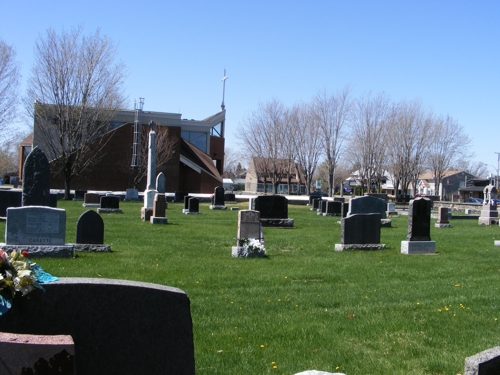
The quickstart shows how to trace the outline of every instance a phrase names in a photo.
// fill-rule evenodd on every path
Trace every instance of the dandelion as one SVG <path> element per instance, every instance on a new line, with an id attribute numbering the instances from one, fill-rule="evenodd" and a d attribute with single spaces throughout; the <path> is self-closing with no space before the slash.
<path id="1" fill-rule="evenodd" d="M 337 370 L 341 367 L 338 366 L 337 365 L 335 369 Z"/>
<path id="2" fill-rule="evenodd" d="M 287 279 L 287 276 L 284 276 L 285 279 Z"/>
<path id="3" fill-rule="evenodd" d="M 442 309 L 438 309 L 438 312 L 441 313 L 442 311 Z"/>
<path id="4" fill-rule="evenodd" d="M 458 283 L 453 286 L 457 287 L 460 287 L 462 285 Z"/>
<path id="5" fill-rule="evenodd" d="M 277 369 L 278 368 L 275 364 L 273 367 L 273 369 Z"/>
<path id="6" fill-rule="evenodd" d="M 264 345 L 262 344 L 261 343 L 260 348 L 264 348 Z"/>

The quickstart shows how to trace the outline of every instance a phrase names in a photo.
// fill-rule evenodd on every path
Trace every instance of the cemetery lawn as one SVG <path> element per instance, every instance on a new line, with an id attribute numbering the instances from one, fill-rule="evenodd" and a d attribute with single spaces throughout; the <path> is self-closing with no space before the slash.
<path id="1" fill-rule="evenodd" d="M 43 269 L 56 276 L 125 279 L 172 286 L 185 290 L 191 302 L 197 374 L 284 374 L 289 375 L 311 369 L 355 375 L 463 374 L 464 358 L 499 344 L 500 330 L 500 249 L 493 246 L 494 240 L 500 239 L 499 226 L 479 227 L 476 220 L 451 220 L 453 228 L 434 228 L 435 220 L 431 220 L 431 238 L 436 241 L 437 255 L 404 255 L 400 253 L 400 242 L 406 238 L 407 216 L 392 217 L 392 228 L 382 228 L 381 242 L 386 244 L 386 250 L 334 252 L 334 244 L 340 242 L 339 218 L 318 216 L 306 206 L 289 206 L 289 216 L 295 219 L 295 229 L 264 228 L 267 259 L 233 259 L 230 248 L 235 244 L 238 211 L 210 211 L 206 203 L 199 204 L 202 215 L 182 215 L 183 203 L 169 203 L 167 214 L 169 225 L 154 225 L 140 220 L 140 202 L 119 202 L 124 214 L 102 214 L 105 224 L 105 243 L 111 245 L 112 253 L 78 253 L 74 259 L 37 259 Z M 81 202 L 59 201 L 57 207 L 67 209 L 67 242 L 74 242 L 76 221 L 85 210 Z M 5 223 L 0 223 L 0 231 L 4 232 Z"/>

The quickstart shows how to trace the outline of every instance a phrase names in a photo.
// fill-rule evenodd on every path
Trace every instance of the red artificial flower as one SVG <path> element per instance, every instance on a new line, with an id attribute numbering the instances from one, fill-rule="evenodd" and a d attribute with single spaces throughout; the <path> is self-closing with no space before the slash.
<path id="1" fill-rule="evenodd" d="M 28 257 L 29 255 L 28 251 L 24 250 L 22 252 L 21 250 L 21 254 L 25 257 Z"/>

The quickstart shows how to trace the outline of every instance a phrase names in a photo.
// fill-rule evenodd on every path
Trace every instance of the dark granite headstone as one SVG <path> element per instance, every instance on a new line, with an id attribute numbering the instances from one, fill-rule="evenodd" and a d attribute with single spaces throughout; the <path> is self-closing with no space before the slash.
<path id="1" fill-rule="evenodd" d="M 39 147 L 35 147 L 28 155 L 24 164 L 23 171 L 22 200 L 22 206 L 50 206 L 50 169 L 49 162 L 46 155 Z"/>
<path id="2" fill-rule="evenodd" d="M 189 194 L 186 192 L 175 191 L 174 196 L 174 201 L 177 202 L 183 202 L 185 196 Z"/>
<path id="3" fill-rule="evenodd" d="M 313 210 L 317 210 L 319 208 L 322 201 L 322 199 L 320 198 L 316 198 L 314 199 L 313 200 L 313 205 L 312 203 L 313 207 L 312 206 Z"/>
<path id="4" fill-rule="evenodd" d="M 188 206 L 188 212 L 191 213 L 198 213 L 199 211 L 199 199 L 192 197 L 189 199 Z"/>
<path id="5" fill-rule="evenodd" d="M 184 201 L 184 210 L 188 210 L 189 206 L 189 199 L 192 197 L 187 195 L 183 197 Z"/>
<path id="6" fill-rule="evenodd" d="M 348 216 L 342 219 L 341 230 L 341 244 L 380 244 L 381 219 L 381 215 L 372 213 L 373 214 L 357 214 Z"/>
<path id="7" fill-rule="evenodd" d="M 345 198 L 343 197 L 335 197 L 332 199 L 336 202 L 340 202 L 343 203 L 345 202 Z"/>
<path id="8" fill-rule="evenodd" d="M 424 197 L 420 197 L 413 200 L 411 200 L 408 209 L 408 228 L 407 241 L 431 241 L 430 234 L 430 224 L 432 201 L 429 199 Z"/>
<path id="9" fill-rule="evenodd" d="M 79 218 L 77 222 L 76 229 L 76 244 L 104 244 L 104 224 L 103 220 L 100 215 L 96 212 L 92 210 L 88 210 L 83 213 Z"/>
<path id="10" fill-rule="evenodd" d="M 235 194 L 233 193 L 228 193 L 224 194 L 224 201 L 228 202 L 232 202 L 236 201 Z"/>
<path id="11" fill-rule="evenodd" d="M 62 278 L 58 281 L 44 284 L 45 291 L 37 290 L 30 293 L 29 298 L 17 296 L 10 311 L 0 318 L 0 331 L 4 332 L 43 335 L 58 335 L 63 333 L 72 337 L 75 343 L 76 375 L 141 374 L 172 374 L 195 375 L 195 369 L 193 335 L 189 298 L 181 289 L 156 284 L 108 279 Z"/>
<path id="12" fill-rule="evenodd" d="M 100 208 L 107 209 L 119 209 L 119 203 L 120 199 L 118 197 L 112 196 L 102 196 L 100 199 Z"/>
<path id="13" fill-rule="evenodd" d="M 348 215 L 358 214 L 377 213 L 381 214 L 381 219 L 386 219 L 386 201 L 380 198 L 375 197 L 367 195 L 368 196 L 356 197 L 351 199 L 349 203 L 349 210 Z"/>
<path id="14" fill-rule="evenodd" d="M 500 374 L 500 347 L 495 347 L 466 358 L 465 360 L 464 375 L 496 375 Z"/>
<path id="15" fill-rule="evenodd" d="M 17 190 L 8 190 L 0 189 L 0 217 L 5 217 L 7 208 L 12 207 L 22 207 L 22 192 Z"/>
<path id="16" fill-rule="evenodd" d="M 214 189 L 213 204 L 215 206 L 223 206 L 225 205 L 224 200 L 224 188 L 220 186 Z"/>
<path id="17" fill-rule="evenodd" d="M 100 204 L 100 195 L 96 193 L 85 193 L 84 196 L 84 204 Z"/>
<path id="18" fill-rule="evenodd" d="M 322 200 L 320 205 L 319 206 L 317 211 L 319 215 L 326 213 L 327 205 L 328 201 L 326 200 Z"/>
<path id="19" fill-rule="evenodd" d="M 437 223 L 444 224 L 448 224 L 449 222 L 449 212 L 447 207 L 439 207 L 438 210 L 438 218 Z"/>
<path id="20" fill-rule="evenodd" d="M 288 218 L 288 200 L 286 197 L 278 195 L 262 195 L 264 196 L 259 196 L 253 200 L 253 205 L 252 209 L 260 212 L 260 219 L 272 219 L 270 218 L 284 219 Z"/>
<path id="21" fill-rule="evenodd" d="M 327 211 L 326 213 L 333 216 L 342 216 L 342 202 L 336 201 L 328 201 L 327 206 Z"/>
<path id="22" fill-rule="evenodd" d="M 159 217 L 164 218 L 166 214 L 167 202 L 166 204 L 165 194 L 163 193 L 156 193 L 155 196 L 153 204 L 153 217 Z"/>
<path id="23" fill-rule="evenodd" d="M 342 204 L 342 217 L 346 217 L 348 213 L 349 209 L 349 203 L 347 202 L 343 203 Z"/>
<path id="24" fill-rule="evenodd" d="M 84 200 L 84 197 L 87 192 L 87 190 L 75 190 L 75 192 L 73 200 L 77 200 L 80 201 Z"/>

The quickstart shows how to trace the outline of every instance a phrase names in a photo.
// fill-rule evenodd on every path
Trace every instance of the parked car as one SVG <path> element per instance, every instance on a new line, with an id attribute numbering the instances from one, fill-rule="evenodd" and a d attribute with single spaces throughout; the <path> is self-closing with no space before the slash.
<path id="1" fill-rule="evenodd" d="M 479 198 L 474 198 L 472 197 L 467 199 L 463 202 L 466 203 L 470 203 L 481 204 L 483 203 L 483 199 Z"/>

